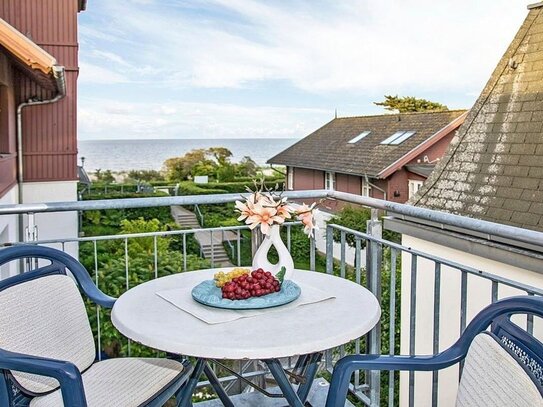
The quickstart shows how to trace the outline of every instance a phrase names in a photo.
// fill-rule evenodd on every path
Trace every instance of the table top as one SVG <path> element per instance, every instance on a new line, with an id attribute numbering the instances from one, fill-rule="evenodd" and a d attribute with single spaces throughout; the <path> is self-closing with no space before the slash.
<path id="1" fill-rule="evenodd" d="M 376 297 L 365 288 L 346 279 L 322 273 L 302 270 L 295 270 L 292 280 L 324 290 L 336 297 L 319 303 L 304 305 L 282 312 L 277 307 L 273 312 L 220 324 L 210 325 L 183 311 L 157 295 L 159 291 L 183 287 L 192 287 L 204 280 L 212 278 L 218 268 L 181 273 L 156 279 L 136 286 L 119 297 L 112 310 L 112 323 L 123 335 L 146 346 L 176 354 L 215 359 L 262 359 L 286 357 L 323 351 L 346 343 L 363 335 L 373 328 L 380 318 L 381 310 Z"/>

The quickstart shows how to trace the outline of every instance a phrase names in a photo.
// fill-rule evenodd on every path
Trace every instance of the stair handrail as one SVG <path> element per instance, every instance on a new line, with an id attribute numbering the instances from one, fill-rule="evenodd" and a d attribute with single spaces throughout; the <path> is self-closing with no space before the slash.
<path id="1" fill-rule="evenodd" d="M 204 227 L 204 217 L 198 205 L 199 204 L 194 204 L 197 215 L 198 219 L 199 217 L 199 222 L 201 227 Z"/>

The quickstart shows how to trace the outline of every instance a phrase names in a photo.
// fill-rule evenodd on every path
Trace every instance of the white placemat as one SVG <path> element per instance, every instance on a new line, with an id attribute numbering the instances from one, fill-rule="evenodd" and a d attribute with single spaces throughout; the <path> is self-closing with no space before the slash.
<path id="1" fill-rule="evenodd" d="M 255 317 L 264 313 L 277 312 L 286 312 L 290 309 L 320 302 L 335 298 L 336 297 L 314 287 L 303 284 L 297 283 L 301 289 L 301 294 L 299 298 L 288 304 L 272 308 L 252 310 L 232 310 L 215 308 L 200 304 L 193 299 L 191 293 L 193 287 L 186 287 L 160 291 L 155 294 L 167 301 L 181 310 L 190 314 L 208 324 L 219 324 L 234 321 L 242 318 Z"/>

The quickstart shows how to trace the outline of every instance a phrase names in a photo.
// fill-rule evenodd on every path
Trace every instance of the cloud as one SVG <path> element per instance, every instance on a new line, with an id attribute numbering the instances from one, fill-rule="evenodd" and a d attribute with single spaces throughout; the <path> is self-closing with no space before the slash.
<path id="1" fill-rule="evenodd" d="M 103 8 L 109 19 L 101 35 L 131 40 L 118 64 L 128 60 L 132 66 L 158 66 L 163 73 L 162 81 L 169 86 L 212 88 L 238 88 L 269 80 L 286 80 L 295 87 L 310 93 L 373 91 L 387 89 L 393 92 L 407 89 L 430 90 L 481 87 L 519 26 L 526 10 L 513 2 L 502 0 L 439 2 L 424 0 L 401 2 L 394 0 L 370 1 L 346 0 L 338 3 L 331 1 L 261 2 L 253 0 L 209 0 L 201 3 L 140 1 L 129 7 L 117 2 L 104 3 Z M 148 70 L 131 72 L 135 77 L 152 73 Z M 88 35 L 89 29 L 82 33 Z"/>
<path id="2" fill-rule="evenodd" d="M 107 67 L 104 67 L 85 62 L 80 62 L 80 74 L 78 80 L 78 84 L 99 84 L 108 85 L 115 84 L 126 83 L 130 82 L 130 79 L 124 75 L 120 73 L 115 72 Z"/>
<path id="3" fill-rule="evenodd" d="M 129 3 L 106 0 L 93 0 L 92 4 L 80 17 L 79 136 L 83 138 L 177 138 L 303 137 L 329 120 L 335 107 L 343 114 L 375 113 L 379 110 L 370 103 L 384 93 L 431 97 L 450 106 L 469 107 L 482 88 L 526 15 L 526 8 L 508 0 L 462 0 L 439 2 L 424 0 L 341 0 L 298 0 L 273 2 L 250 0 L 133 0 Z"/>
<path id="4" fill-rule="evenodd" d="M 295 138 L 304 136 L 322 125 L 323 117 L 331 118 L 331 112 L 320 109 L 286 108 L 273 106 L 251 107 L 229 104 L 184 102 L 154 103 L 106 101 L 99 99 L 82 98 L 78 116 L 78 131 L 81 139 L 99 139 L 116 138 L 123 139 L 146 138 L 260 138 Z"/>

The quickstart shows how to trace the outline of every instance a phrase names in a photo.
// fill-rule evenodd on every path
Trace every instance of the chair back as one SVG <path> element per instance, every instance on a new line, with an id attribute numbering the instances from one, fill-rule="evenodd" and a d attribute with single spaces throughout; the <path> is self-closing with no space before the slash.
<path id="1" fill-rule="evenodd" d="M 511 321 L 511 314 L 505 314 L 493 319 L 490 332 L 486 331 L 478 334 L 473 340 L 469 348 L 462 373 L 456 404 L 459 407 L 472 407 L 484 405 L 516 407 L 531 406 L 543 407 L 543 344 L 531 334 Z M 542 308 L 539 313 L 543 312 Z"/>
<path id="2" fill-rule="evenodd" d="M 0 348 L 10 351 L 71 362 L 83 371 L 90 367 L 95 359 L 96 352 L 93 336 L 82 297 L 73 278 L 66 274 L 66 264 L 47 256 L 50 264 L 8 279 L 0 281 Z M 51 392 L 60 386 L 55 379 L 37 375 L 13 371 L 4 373 L 26 394 L 37 395 Z M 11 251 L 19 247 L 0 249 L 0 266 L 15 259 Z M 32 257 L 32 247 L 25 251 L 25 257 Z"/>
<path id="3" fill-rule="evenodd" d="M 458 407 L 475 407 L 479 406 L 510 407 L 543 406 L 543 388 L 532 372 L 516 356 L 499 338 L 489 332 L 483 332 L 475 337 L 470 347 L 466 357 L 458 391 L 456 405 Z"/>

